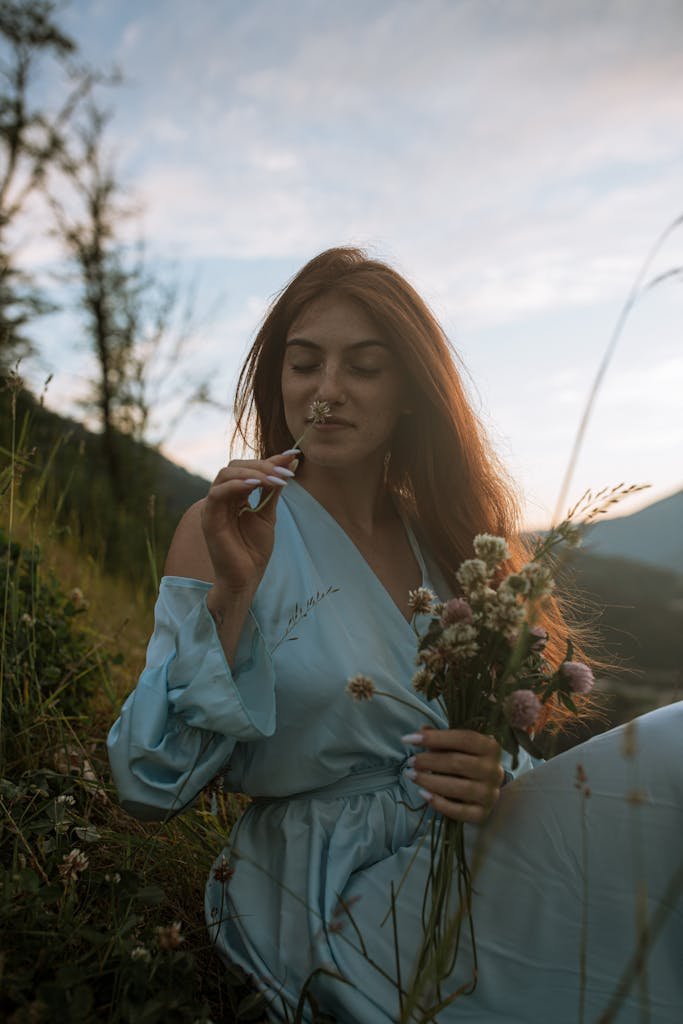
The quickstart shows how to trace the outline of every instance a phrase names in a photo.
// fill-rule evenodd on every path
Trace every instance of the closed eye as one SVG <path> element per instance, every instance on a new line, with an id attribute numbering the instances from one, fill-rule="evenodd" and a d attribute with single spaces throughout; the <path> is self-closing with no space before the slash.
<path id="1" fill-rule="evenodd" d="M 369 368 L 353 366 L 349 369 L 356 375 L 367 377 L 373 377 L 379 375 L 382 371 L 378 368 Z M 290 368 L 293 372 L 301 374 L 311 373 L 319 368 L 319 364 L 313 364 L 299 365 L 291 364 Z"/>

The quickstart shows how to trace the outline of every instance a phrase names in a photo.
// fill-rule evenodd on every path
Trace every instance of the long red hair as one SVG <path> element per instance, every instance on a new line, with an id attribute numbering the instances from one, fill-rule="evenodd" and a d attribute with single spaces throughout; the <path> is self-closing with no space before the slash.
<path id="1" fill-rule="evenodd" d="M 529 550 L 521 537 L 520 496 L 497 456 L 466 395 L 451 347 L 433 312 L 412 286 L 391 267 L 353 246 L 329 249 L 308 262 L 290 281 L 271 304 L 240 373 L 234 403 L 235 428 L 232 444 L 239 438 L 261 458 L 290 447 L 294 441 L 285 421 L 280 382 L 287 331 L 308 304 L 324 295 L 337 295 L 357 302 L 372 319 L 401 362 L 412 388 L 410 399 L 413 414 L 401 418 L 392 441 L 385 485 L 402 504 L 453 593 L 459 591 L 455 573 L 462 560 L 473 557 L 473 538 L 485 532 L 507 538 L 511 556 L 504 572 L 518 569 L 529 559 Z M 569 629 L 557 600 L 549 601 L 538 619 L 550 636 L 546 653 L 550 662 L 557 665 L 564 657 Z M 548 719 L 560 720 L 566 716 L 563 708 L 548 708 Z"/>

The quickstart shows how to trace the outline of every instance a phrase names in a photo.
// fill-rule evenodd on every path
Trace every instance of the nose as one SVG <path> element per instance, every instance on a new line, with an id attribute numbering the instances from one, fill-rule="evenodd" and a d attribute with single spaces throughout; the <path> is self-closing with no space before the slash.
<path id="1" fill-rule="evenodd" d="M 346 401 L 345 385 L 342 379 L 341 369 L 328 364 L 324 369 L 319 385 L 317 397 L 321 400 L 327 401 L 331 406 L 343 405 Z"/>

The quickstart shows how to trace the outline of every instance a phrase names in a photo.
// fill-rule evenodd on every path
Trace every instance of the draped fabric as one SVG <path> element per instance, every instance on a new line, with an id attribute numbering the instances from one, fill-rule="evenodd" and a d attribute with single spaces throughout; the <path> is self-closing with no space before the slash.
<path id="1" fill-rule="evenodd" d="M 140 818 L 158 819 L 181 810 L 219 773 L 228 788 L 254 797 L 217 856 L 206 887 L 206 920 L 220 955 L 243 966 L 269 997 L 272 1020 L 290 1019 L 307 978 L 318 1004 L 342 1024 L 387 1024 L 399 1018 L 396 947 L 403 985 L 410 977 L 420 937 L 423 892 L 428 868 L 430 813 L 403 769 L 411 751 L 399 738 L 425 724 L 444 725 L 441 710 L 410 689 L 421 619 L 409 624 L 345 531 L 307 491 L 293 480 L 279 499 L 274 550 L 242 633 L 232 672 L 228 666 L 205 602 L 208 583 L 168 576 L 161 583 L 145 669 L 107 740 L 112 768 L 123 806 Z M 675 885 L 683 863 L 683 702 L 641 717 L 630 730 L 616 729 L 536 767 L 525 755 L 486 825 L 466 827 L 470 859 L 476 866 L 474 912 L 479 968 L 477 989 L 440 1013 L 437 1020 L 515 1024 L 596 1022 L 611 1004 L 649 923 L 646 962 L 612 1019 L 620 1023 L 683 1022 L 683 878 Z M 436 568 L 404 519 L 407 534 L 424 582 L 442 598 L 450 597 Z M 366 674 L 385 695 L 355 703 L 344 689 L 350 676 Z M 454 990 L 471 976 L 472 952 L 466 935 L 448 987 Z M 394 932 L 389 911 L 391 883 L 397 892 Z M 234 872 L 228 882 L 219 869 L 223 855 Z"/>

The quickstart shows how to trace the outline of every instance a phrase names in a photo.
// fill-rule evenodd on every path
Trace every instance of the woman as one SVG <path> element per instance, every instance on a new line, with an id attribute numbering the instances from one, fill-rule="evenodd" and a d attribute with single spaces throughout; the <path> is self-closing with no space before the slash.
<path id="1" fill-rule="evenodd" d="M 238 431 L 245 437 L 251 424 L 258 459 L 233 461 L 218 474 L 207 496 L 182 519 L 169 551 L 145 671 L 109 735 L 110 761 L 124 807 L 140 817 L 157 818 L 178 812 L 215 776 L 254 798 L 214 866 L 206 890 L 207 920 L 221 954 L 243 966 L 270 997 L 273 1020 L 288 1018 L 308 977 L 320 1007 L 344 1023 L 398 1020 L 397 965 L 405 986 L 417 950 L 429 846 L 422 841 L 434 812 L 470 824 L 469 841 L 487 850 L 475 880 L 475 922 L 480 979 L 474 994 L 456 999 L 439 1020 L 521 1022 L 594 1020 L 607 1007 L 639 938 L 635 920 L 668 899 L 668 912 L 649 959 L 649 992 L 638 986 L 624 999 L 619 1021 L 641 1020 L 639 1006 L 646 995 L 653 1020 L 678 1021 L 681 999 L 671 950 L 683 948 L 681 901 L 665 889 L 681 855 L 669 845 L 638 845 L 639 863 L 623 853 L 653 828 L 667 838 L 682 834 L 678 741 L 683 705 L 641 719 L 635 739 L 638 756 L 623 756 L 618 730 L 531 771 L 528 757 L 501 793 L 505 772 L 498 746 L 487 736 L 445 728 L 440 709 L 410 688 L 421 616 L 411 616 L 408 593 L 426 585 L 444 600 L 456 591 L 455 571 L 479 532 L 517 536 L 516 504 L 465 396 L 443 333 L 420 297 L 395 271 L 354 249 L 333 249 L 312 260 L 285 289 L 264 320 L 240 379 L 236 404 Z M 356 704 L 345 690 L 348 679 L 368 674 L 387 697 Z M 451 978 L 453 990 L 471 978 L 471 950 L 464 944 Z M 557 657 L 566 632 L 556 607 L 547 619 Z M 311 423 L 311 405 L 325 401 L 330 414 L 324 423 Z M 627 802 L 637 777 L 650 799 Z M 389 892 L 402 881 L 392 930 Z M 523 560 L 519 545 L 510 563 Z"/>

